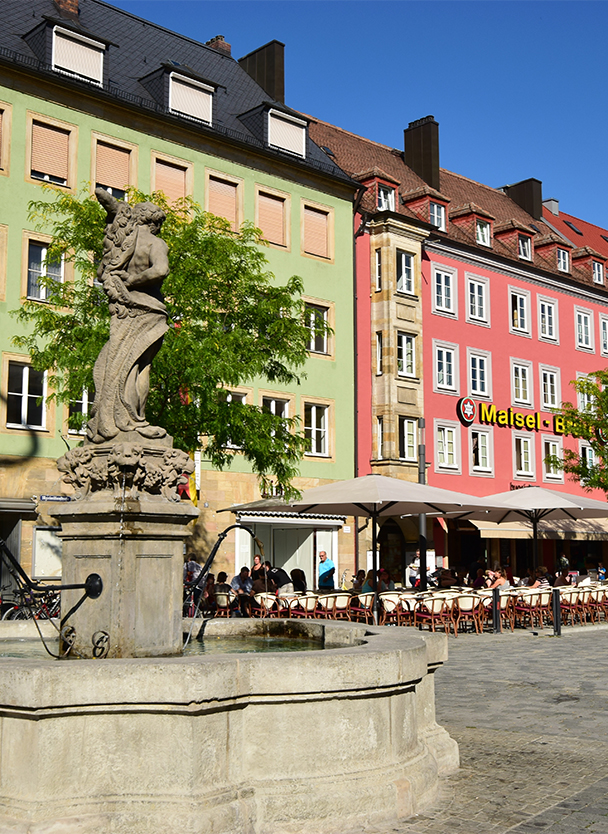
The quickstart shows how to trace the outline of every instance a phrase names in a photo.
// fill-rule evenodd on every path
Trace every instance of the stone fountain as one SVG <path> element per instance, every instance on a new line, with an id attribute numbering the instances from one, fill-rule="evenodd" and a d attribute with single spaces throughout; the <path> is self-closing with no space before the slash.
<path id="1" fill-rule="evenodd" d="M 343 832 L 347 827 L 416 814 L 435 797 L 439 775 L 458 766 L 458 746 L 435 721 L 433 673 L 447 657 L 445 635 L 421 635 L 407 628 L 379 628 L 353 623 L 235 620 L 209 622 L 205 639 L 237 634 L 300 635 L 318 641 L 318 650 L 303 652 L 182 656 L 182 555 L 186 526 L 198 513 L 190 503 L 178 500 L 177 486 L 192 469 L 189 457 L 174 448 L 163 430 L 144 420 L 150 365 L 168 326 L 159 286 L 168 272 L 167 247 L 157 236 L 164 216 L 159 207 L 146 203 L 130 207 L 98 189 L 97 194 L 108 213 L 104 256 L 98 271 L 111 306 L 111 334 L 95 365 L 96 404 L 83 446 L 69 452 L 57 463 L 76 498 L 53 511 L 62 526 L 64 581 L 79 585 L 92 571 L 103 578 L 103 593 L 94 601 L 64 592 L 62 611 L 74 609 L 62 638 L 74 661 L 0 658 L 0 834 L 298 834 Z"/>

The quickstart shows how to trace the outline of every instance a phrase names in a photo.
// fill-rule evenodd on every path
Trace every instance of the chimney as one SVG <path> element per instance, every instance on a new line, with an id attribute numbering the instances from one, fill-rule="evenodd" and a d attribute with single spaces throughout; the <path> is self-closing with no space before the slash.
<path id="1" fill-rule="evenodd" d="M 240 65 L 262 88 L 272 100 L 284 103 L 284 44 L 275 39 L 243 57 L 237 61 Z"/>
<path id="2" fill-rule="evenodd" d="M 502 190 L 517 204 L 535 219 L 542 220 L 542 182 L 534 178 L 530 178 L 511 185 L 504 186 Z"/>
<path id="3" fill-rule="evenodd" d="M 223 35 L 217 35 L 208 41 L 204 44 L 227 56 L 231 58 L 231 45 L 226 42 Z"/>
<path id="4" fill-rule="evenodd" d="M 62 16 L 78 19 L 79 11 L 79 0 L 55 0 L 55 4 Z"/>
<path id="5" fill-rule="evenodd" d="M 542 205 L 547 208 L 554 216 L 559 216 L 559 201 L 554 198 L 544 199 Z"/>
<path id="6" fill-rule="evenodd" d="M 438 130 L 439 126 L 432 115 L 410 123 L 404 133 L 405 163 L 432 188 L 439 191 L 439 139 Z"/>

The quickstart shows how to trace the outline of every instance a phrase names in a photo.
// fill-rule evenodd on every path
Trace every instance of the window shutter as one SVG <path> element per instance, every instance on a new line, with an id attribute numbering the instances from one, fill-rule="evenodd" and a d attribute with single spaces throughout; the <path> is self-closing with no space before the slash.
<path id="1" fill-rule="evenodd" d="M 305 127 L 290 120 L 284 119 L 274 114 L 269 114 L 269 144 L 276 147 L 289 151 L 302 157 L 305 156 L 304 146 L 305 138 Z"/>
<path id="2" fill-rule="evenodd" d="M 68 177 L 68 162 L 69 132 L 65 130 L 33 121 L 32 128 L 32 143 L 31 170 L 67 181 Z"/>
<path id="3" fill-rule="evenodd" d="M 130 151 L 125 149 L 110 145 L 103 142 L 98 142 L 96 154 L 96 183 L 100 185 L 123 190 L 127 188 L 129 184 L 129 173 Z"/>
<path id="4" fill-rule="evenodd" d="M 277 245 L 285 246 L 285 199 L 260 192 L 258 195 L 258 224 L 266 240 Z"/>
<path id="5" fill-rule="evenodd" d="M 237 229 L 237 185 L 233 183 L 225 181 L 215 177 L 210 176 L 208 185 L 209 191 L 208 209 L 211 213 L 228 220 L 233 230 Z"/>
<path id="6" fill-rule="evenodd" d="M 311 207 L 304 206 L 304 249 L 306 253 L 326 258 L 329 257 L 328 250 L 328 213 Z"/>
<path id="7" fill-rule="evenodd" d="M 54 37 L 54 67 L 65 70 L 95 81 L 101 85 L 103 78 L 103 62 L 104 48 L 69 37 L 61 32 L 55 30 Z"/>
<path id="8" fill-rule="evenodd" d="M 155 186 L 156 190 L 164 192 L 170 205 L 186 197 L 186 177 L 187 169 L 161 160 L 157 160 L 155 171 Z"/>
<path id="9" fill-rule="evenodd" d="M 211 92 L 193 84 L 188 83 L 184 80 L 171 76 L 171 110 L 184 114 L 211 124 L 212 93 Z"/>

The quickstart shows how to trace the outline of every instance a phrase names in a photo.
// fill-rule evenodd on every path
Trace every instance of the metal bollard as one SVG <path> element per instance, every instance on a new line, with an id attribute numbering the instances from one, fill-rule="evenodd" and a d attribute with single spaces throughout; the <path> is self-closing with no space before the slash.
<path id="1" fill-rule="evenodd" d="M 553 620 L 554 636 L 561 636 L 561 627 L 562 623 L 561 618 L 561 600 L 559 588 L 552 588 L 552 608 Z"/>
<path id="2" fill-rule="evenodd" d="M 493 588 L 493 608 L 492 612 L 493 616 L 493 633 L 501 633 L 501 622 L 500 599 L 500 592 L 498 588 Z"/>

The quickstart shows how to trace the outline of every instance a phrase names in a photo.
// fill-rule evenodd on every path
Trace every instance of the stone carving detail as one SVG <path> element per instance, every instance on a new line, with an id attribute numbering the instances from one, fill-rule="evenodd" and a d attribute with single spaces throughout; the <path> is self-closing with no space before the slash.
<path id="1" fill-rule="evenodd" d="M 58 470 L 63 473 L 63 481 L 76 489 L 76 498 L 84 498 L 93 493 L 111 490 L 115 498 L 137 498 L 142 494 L 156 495 L 175 502 L 180 500 L 178 486 L 187 484 L 195 465 L 186 453 L 178 449 L 156 446 L 146 446 L 134 443 L 118 443 L 101 446 L 88 445 L 70 450 L 57 462 Z"/>
<path id="2" fill-rule="evenodd" d="M 167 432 L 162 428 L 149 425 L 145 417 L 145 408 L 149 390 L 150 365 L 161 346 L 168 327 L 166 310 L 161 292 L 162 282 L 169 272 L 168 245 L 157 236 L 165 219 L 165 212 L 153 203 L 140 203 L 133 206 L 117 200 L 104 189 L 97 187 L 96 196 L 108 213 L 104 241 L 104 252 L 97 274 L 108 298 L 111 317 L 109 338 L 98 356 L 93 372 L 96 395 L 91 418 L 87 427 L 87 439 L 94 444 L 106 443 L 126 432 L 137 432 L 143 439 L 163 438 Z"/>

